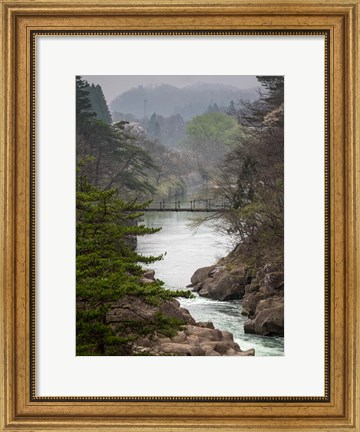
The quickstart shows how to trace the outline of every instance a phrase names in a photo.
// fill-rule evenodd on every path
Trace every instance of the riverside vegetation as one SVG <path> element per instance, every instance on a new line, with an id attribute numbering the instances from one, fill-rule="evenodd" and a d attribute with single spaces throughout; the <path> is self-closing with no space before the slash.
<path id="1" fill-rule="evenodd" d="M 179 114 L 169 120 L 154 113 L 151 117 L 136 120 L 135 116 L 115 114 L 121 119 L 114 124 L 100 85 L 90 85 L 80 77 L 76 77 L 76 131 L 77 153 L 76 211 L 77 231 L 76 237 L 77 257 L 77 355 L 254 355 L 253 349 L 243 352 L 230 333 L 215 329 L 211 322 L 196 322 L 186 309 L 181 308 L 177 298 L 194 296 L 189 290 L 168 290 L 150 269 L 145 272 L 142 265 L 161 260 L 162 256 L 144 256 L 136 252 L 137 236 L 155 235 L 159 229 L 147 228 L 139 222 L 143 209 L 153 200 L 177 197 L 194 186 L 205 189 L 210 198 L 226 200 L 229 208 L 204 216 L 234 241 L 234 250 L 216 264 L 198 270 L 191 279 L 193 291 L 200 295 L 220 300 L 242 299 L 242 311 L 249 319 L 245 325 L 245 331 L 265 335 L 284 335 L 283 225 L 283 77 L 257 77 L 262 89 L 257 99 L 244 102 L 231 101 L 225 106 L 210 105 L 204 113 L 184 121 Z"/>

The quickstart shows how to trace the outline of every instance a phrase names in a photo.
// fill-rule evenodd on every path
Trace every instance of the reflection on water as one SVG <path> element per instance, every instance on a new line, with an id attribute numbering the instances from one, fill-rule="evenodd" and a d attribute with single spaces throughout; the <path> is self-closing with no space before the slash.
<path id="1" fill-rule="evenodd" d="M 190 282 L 190 278 L 196 269 L 213 264 L 222 256 L 226 255 L 230 249 L 225 240 L 210 224 L 203 224 L 194 231 L 189 225 L 190 221 L 197 217 L 194 213 L 182 212 L 149 212 L 144 215 L 144 224 L 149 227 L 162 227 L 162 230 L 158 233 L 138 238 L 138 251 L 145 255 L 158 255 L 166 253 L 163 260 L 154 263 L 149 266 L 156 271 L 156 277 L 164 281 L 167 288 L 172 289 L 184 289 Z M 241 314 L 241 305 L 239 301 L 220 302 L 197 296 L 193 299 L 180 299 L 182 306 L 188 309 L 194 318 L 198 321 L 212 321 L 217 328 L 232 332 L 235 340 L 243 350 L 254 348 L 257 356 L 276 356 L 283 355 L 284 347 L 284 339 L 280 337 L 267 337 L 245 334 L 243 328 L 245 318 Z"/>

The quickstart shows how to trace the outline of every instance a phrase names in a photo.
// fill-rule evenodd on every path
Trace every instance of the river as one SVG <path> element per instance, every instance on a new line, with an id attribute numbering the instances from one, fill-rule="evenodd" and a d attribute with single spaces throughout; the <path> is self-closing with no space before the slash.
<path id="1" fill-rule="evenodd" d="M 172 289 L 184 289 L 190 282 L 190 278 L 196 269 L 214 264 L 219 258 L 226 255 L 231 249 L 225 241 L 224 236 L 220 235 L 208 222 L 195 229 L 191 228 L 190 223 L 194 218 L 199 217 L 199 213 L 181 212 L 146 212 L 142 223 L 148 227 L 162 227 L 161 231 L 155 234 L 138 237 L 138 252 L 144 255 L 158 255 L 166 253 L 163 260 L 154 263 L 148 266 L 156 271 L 156 277 L 164 281 L 167 288 Z M 196 321 L 212 321 L 216 328 L 229 331 L 234 334 L 234 339 L 240 346 L 243 351 L 254 347 L 257 356 L 279 356 L 284 355 L 284 339 L 280 337 L 264 337 L 256 335 L 244 334 L 243 325 L 246 318 L 241 315 L 241 301 L 231 301 L 221 302 L 201 297 L 196 294 L 195 299 L 179 299 L 182 306 L 188 309 Z"/>

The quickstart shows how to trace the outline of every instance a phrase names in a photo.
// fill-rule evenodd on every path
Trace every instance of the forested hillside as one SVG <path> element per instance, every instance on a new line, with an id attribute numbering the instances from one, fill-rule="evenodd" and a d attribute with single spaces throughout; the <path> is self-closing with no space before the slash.
<path id="1" fill-rule="evenodd" d="M 219 108 L 228 106 L 231 100 L 238 101 L 236 100 L 244 99 L 252 101 L 257 98 L 257 93 L 255 89 L 242 90 L 236 87 L 219 84 L 203 84 L 199 83 L 181 88 L 165 84 L 153 87 L 138 86 L 119 95 L 110 103 L 110 108 L 114 118 L 120 114 L 130 114 L 141 120 L 146 116 L 150 117 L 153 112 L 164 117 L 168 117 L 178 114 L 186 121 L 204 113 L 208 109 L 209 105 L 216 103 Z"/>

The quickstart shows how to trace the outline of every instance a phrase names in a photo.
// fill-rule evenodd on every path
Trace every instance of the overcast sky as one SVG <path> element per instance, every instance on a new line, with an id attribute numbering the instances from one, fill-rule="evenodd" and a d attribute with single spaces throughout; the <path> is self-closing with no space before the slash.
<path id="1" fill-rule="evenodd" d="M 134 75 L 130 76 L 98 75 L 83 75 L 82 77 L 90 83 L 98 84 L 101 86 L 108 104 L 118 95 L 134 87 L 141 85 L 145 86 L 152 85 L 168 84 L 178 87 L 182 87 L 200 82 L 203 83 L 215 83 L 229 85 L 244 89 L 259 86 L 259 84 L 255 76 L 233 76 L 229 75 L 225 76 L 198 75 L 194 76 L 186 75 L 181 76 L 171 75 L 155 75 L 151 76 L 147 75 L 139 76 Z"/>

